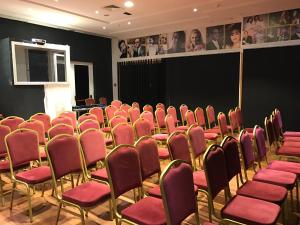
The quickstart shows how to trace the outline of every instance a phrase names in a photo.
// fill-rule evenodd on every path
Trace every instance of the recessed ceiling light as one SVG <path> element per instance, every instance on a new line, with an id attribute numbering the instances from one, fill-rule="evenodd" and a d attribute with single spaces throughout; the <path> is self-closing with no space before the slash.
<path id="1" fill-rule="evenodd" d="M 94 12 L 97 14 L 99 14 L 99 11 L 97 10 Z"/>
<path id="2" fill-rule="evenodd" d="M 33 11 L 32 8 L 28 8 L 28 11 L 31 11 L 29 12 Z"/>
<path id="3" fill-rule="evenodd" d="M 128 8 L 132 8 L 134 5 L 135 4 L 131 1 L 126 1 L 124 4 L 125 7 Z"/>
<path id="4" fill-rule="evenodd" d="M 60 0 L 55 0 L 53 1 L 58 2 Z"/>
<path id="5" fill-rule="evenodd" d="M 131 21 L 128 21 L 127 24 L 130 25 L 131 25 Z"/>
<path id="6" fill-rule="evenodd" d="M 103 26 L 102 29 L 105 30 L 106 28 L 106 26 Z"/>
<path id="7" fill-rule="evenodd" d="M 197 12 L 198 10 L 199 9 L 195 8 L 194 7 L 193 12 Z"/>

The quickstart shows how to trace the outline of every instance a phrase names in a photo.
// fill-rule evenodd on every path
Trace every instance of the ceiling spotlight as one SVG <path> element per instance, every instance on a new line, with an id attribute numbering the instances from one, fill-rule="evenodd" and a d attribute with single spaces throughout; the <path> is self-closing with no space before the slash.
<path id="1" fill-rule="evenodd" d="M 53 1 L 58 2 L 60 0 L 55 0 Z"/>
<path id="2" fill-rule="evenodd" d="M 193 12 L 197 12 L 198 10 L 199 9 L 195 8 L 194 7 Z"/>
<path id="3" fill-rule="evenodd" d="M 99 11 L 97 10 L 94 12 L 97 14 L 99 14 Z"/>
<path id="4" fill-rule="evenodd" d="M 125 7 L 128 8 L 132 8 L 134 5 L 135 4 L 131 1 L 126 1 L 124 4 Z"/>
<path id="5" fill-rule="evenodd" d="M 130 25 L 131 25 L 131 21 L 128 21 L 127 24 Z"/>
<path id="6" fill-rule="evenodd" d="M 106 28 L 106 26 L 103 26 L 102 29 L 105 30 Z"/>

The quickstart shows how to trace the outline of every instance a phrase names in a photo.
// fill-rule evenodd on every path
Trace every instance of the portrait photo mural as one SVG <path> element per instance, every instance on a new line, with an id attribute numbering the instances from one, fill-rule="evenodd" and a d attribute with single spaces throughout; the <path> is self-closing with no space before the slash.
<path id="1" fill-rule="evenodd" d="M 240 48 L 241 44 L 241 23 L 232 23 L 234 24 L 229 24 L 225 25 L 225 43 L 224 47 L 225 49 L 229 49 Z"/>
<path id="2" fill-rule="evenodd" d="M 158 55 L 158 49 L 159 35 L 154 35 L 152 36 L 146 37 L 146 56 L 151 56 Z"/>
<path id="3" fill-rule="evenodd" d="M 146 46 L 145 37 L 138 37 L 140 38 L 135 38 L 129 39 L 127 40 L 128 50 L 128 57 L 138 57 L 145 56 L 146 54 Z"/>
<path id="4" fill-rule="evenodd" d="M 206 49 L 208 50 L 212 50 L 223 49 L 224 47 L 224 25 L 220 25 L 220 26 L 207 27 L 206 30 Z"/>
<path id="5" fill-rule="evenodd" d="M 195 28 L 197 29 L 192 29 L 187 31 L 185 47 L 186 52 L 192 52 L 196 51 L 205 50 L 206 49 L 205 42 L 206 40 L 205 29 L 201 29 Z"/>
<path id="6" fill-rule="evenodd" d="M 184 31 L 175 31 L 177 32 L 170 33 L 168 37 L 168 47 L 169 47 L 167 51 L 168 54 L 172 53 L 176 53 L 185 52 L 186 33 L 185 31 Z"/>
<path id="7" fill-rule="evenodd" d="M 158 37 L 158 55 L 160 55 L 167 54 L 168 48 L 168 34 L 166 33 L 164 34 L 159 34 Z"/>
<path id="8" fill-rule="evenodd" d="M 253 16 L 245 17 L 243 21 L 243 39 L 242 43 L 245 44 L 255 44 L 268 42 L 267 41 L 266 35 L 267 37 L 268 18 L 268 14 L 263 14 L 265 15 L 257 15 Z"/>

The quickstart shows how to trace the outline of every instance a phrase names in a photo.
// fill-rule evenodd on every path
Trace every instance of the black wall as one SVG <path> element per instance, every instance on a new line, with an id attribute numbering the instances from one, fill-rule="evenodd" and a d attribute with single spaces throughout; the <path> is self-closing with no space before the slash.
<path id="1" fill-rule="evenodd" d="M 282 114 L 284 127 L 288 129 L 293 130 L 300 130 L 300 118 L 299 120 L 300 106 L 299 102 L 300 96 L 299 67 L 300 59 L 299 55 L 300 51 L 300 46 L 291 46 L 287 47 L 280 47 L 244 50 L 243 93 L 242 106 L 244 114 L 244 120 L 248 126 L 252 126 L 256 124 L 263 126 L 264 118 L 265 116 L 269 116 L 275 107 L 279 108 Z"/>
<path id="2" fill-rule="evenodd" d="M 47 43 L 70 45 L 70 55 L 71 61 L 77 61 L 92 62 L 94 70 L 94 80 L 95 98 L 97 99 L 102 96 L 107 97 L 110 101 L 112 98 L 112 67 L 111 44 L 111 39 L 88 35 L 70 31 L 63 30 L 41 26 L 18 21 L 11 20 L 0 18 L 0 39 L 6 38 L 8 37 L 15 41 L 30 40 L 33 38 L 47 39 Z M 12 78 L 3 72 L 1 67 L 0 70 L 0 113 L 7 115 L 15 114 L 25 118 L 34 113 L 44 111 L 44 104 L 43 100 L 44 96 L 44 91 L 43 86 L 13 86 L 11 80 Z"/>

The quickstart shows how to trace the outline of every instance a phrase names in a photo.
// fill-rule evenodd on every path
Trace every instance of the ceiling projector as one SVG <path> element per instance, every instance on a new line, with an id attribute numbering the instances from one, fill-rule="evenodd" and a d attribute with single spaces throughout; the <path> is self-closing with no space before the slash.
<path id="1" fill-rule="evenodd" d="M 32 43 L 42 45 L 46 44 L 46 40 L 43 39 L 33 38 L 31 40 Z"/>

